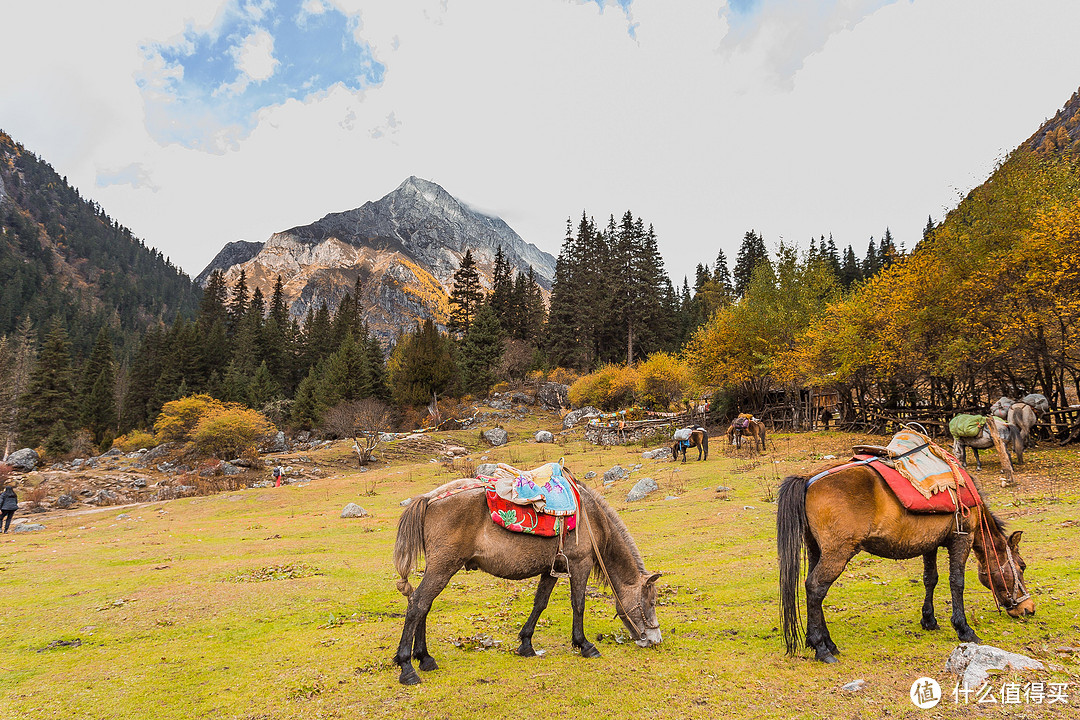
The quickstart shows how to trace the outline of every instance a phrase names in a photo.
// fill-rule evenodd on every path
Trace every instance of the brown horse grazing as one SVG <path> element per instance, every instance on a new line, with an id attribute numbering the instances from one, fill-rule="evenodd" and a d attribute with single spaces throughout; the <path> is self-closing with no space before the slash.
<path id="1" fill-rule="evenodd" d="M 734 444 L 736 448 L 741 449 L 741 442 L 743 435 L 749 435 L 753 437 L 756 449 L 760 452 L 765 453 L 766 431 L 765 424 L 761 421 L 754 418 L 749 414 L 743 414 L 729 425 L 727 433 L 729 444 Z M 739 419 L 745 419 L 749 422 L 745 428 L 736 427 Z"/>
<path id="2" fill-rule="evenodd" d="M 949 555 L 949 581 L 952 599 L 952 624 L 963 642 L 980 642 L 964 616 L 964 571 L 968 555 L 973 549 L 979 565 L 979 579 L 1013 618 L 1034 614 L 1035 606 L 1025 589 L 1023 573 L 1026 566 L 1019 553 L 1020 530 L 1006 537 L 1003 526 L 980 501 L 962 521 L 963 534 L 956 533 L 954 514 L 917 514 L 906 511 L 882 478 L 868 466 L 853 466 L 825 476 L 807 488 L 807 476 L 790 476 L 783 481 L 778 498 L 777 534 L 783 631 L 788 654 L 798 651 L 801 637 L 798 597 L 802 548 L 805 540 L 809 568 L 805 581 L 807 615 L 805 641 L 821 662 L 836 663 L 837 648 L 830 636 L 822 610 L 823 601 L 832 583 L 840 576 L 849 560 L 860 551 L 896 560 L 923 556 L 925 596 L 920 623 L 925 631 L 939 628 L 934 615 L 933 592 L 938 580 L 937 548 L 946 547 Z"/>
<path id="3" fill-rule="evenodd" d="M 682 455 L 682 462 L 686 463 L 686 452 L 688 447 L 697 447 L 699 455 L 698 460 L 708 460 L 708 449 L 709 435 L 706 429 L 699 426 L 694 428 L 689 439 L 685 445 L 683 441 L 676 441 L 672 448 L 673 460 L 678 459 L 680 451 Z"/>
<path id="4" fill-rule="evenodd" d="M 662 638 L 655 612 L 657 594 L 655 583 L 660 573 L 647 573 L 640 555 L 623 522 L 605 501 L 588 488 L 577 484 L 582 506 L 576 529 L 566 532 L 558 563 L 559 539 L 509 531 L 493 524 L 482 487 L 439 498 L 441 494 L 463 481 L 454 481 L 415 499 L 400 517 L 394 552 L 395 567 L 402 578 L 397 587 L 408 599 L 403 631 L 395 658 L 402 684 L 415 684 L 422 681 L 411 665 L 414 658 L 424 672 L 438 668 L 426 644 L 426 620 L 433 601 L 460 569 L 479 569 L 501 578 L 519 580 L 540 575 L 532 612 L 519 634 L 518 655 L 535 656 L 531 637 L 558 579 L 550 572 L 569 573 L 571 602 L 573 612 L 572 643 L 584 657 L 600 657 L 600 652 L 585 636 L 583 621 L 587 579 L 594 571 L 601 582 L 608 582 L 614 594 L 617 614 L 639 646 L 647 647 L 661 643 Z M 421 554 L 426 555 L 426 569 L 415 591 L 407 579 Z"/>

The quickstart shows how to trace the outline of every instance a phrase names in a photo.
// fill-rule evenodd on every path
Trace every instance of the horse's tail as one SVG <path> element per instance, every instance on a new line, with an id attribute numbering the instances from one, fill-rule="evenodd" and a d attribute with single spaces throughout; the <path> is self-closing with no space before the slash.
<path id="1" fill-rule="evenodd" d="M 412 594 L 413 588 L 407 578 L 425 551 L 424 522 L 430 498 L 422 494 L 413 501 L 400 516 L 394 550 L 394 564 L 401 578 L 397 583 L 398 590 L 407 598 Z"/>
<path id="2" fill-rule="evenodd" d="M 798 591 L 802 572 L 802 549 L 807 526 L 805 502 L 807 477 L 802 476 L 790 476 L 784 479 L 778 494 L 777 527 L 777 546 L 782 624 L 787 653 L 793 654 L 801 648 L 802 631 Z"/>

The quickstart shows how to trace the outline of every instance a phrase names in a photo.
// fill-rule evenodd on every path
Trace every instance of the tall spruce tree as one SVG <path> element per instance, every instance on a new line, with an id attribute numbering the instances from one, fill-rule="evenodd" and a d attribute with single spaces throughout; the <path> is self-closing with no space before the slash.
<path id="1" fill-rule="evenodd" d="M 763 262 L 769 262 L 768 253 L 763 238 L 753 230 L 749 230 L 744 235 L 732 274 L 733 278 L 735 295 L 740 298 L 744 296 L 749 286 L 752 275 L 757 266 Z"/>
<path id="2" fill-rule="evenodd" d="M 731 274 L 729 270 L 726 255 L 722 249 L 719 249 L 717 257 L 713 276 L 724 295 L 728 298 L 733 298 L 735 294 Z"/>
<path id="3" fill-rule="evenodd" d="M 403 339 L 394 350 L 395 359 L 392 383 L 394 400 L 400 405 L 423 406 L 431 402 L 434 394 L 443 395 L 452 389 L 457 373 L 450 339 L 438 332 L 432 319 L 427 319 Z"/>
<path id="4" fill-rule="evenodd" d="M 36 447 L 44 442 L 58 421 L 68 420 L 77 416 L 76 395 L 67 335 L 61 321 L 54 320 L 37 357 L 36 363 L 29 377 L 26 389 L 19 399 L 19 430 L 21 442 L 30 447 Z"/>
<path id="5" fill-rule="evenodd" d="M 483 299 L 484 294 L 480 284 L 480 279 L 476 264 L 470 249 L 465 254 L 458 269 L 454 275 L 454 286 L 449 299 L 451 307 L 449 322 L 449 327 L 453 332 L 462 333 L 467 331 L 478 306 Z"/>
<path id="6" fill-rule="evenodd" d="M 478 397 L 485 397 L 495 382 L 499 364 L 503 354 L 503 332 L 494 310 L 489 303 L 482 303 L 478 309 L 473 322 L 463 339 L 460 356 L 463 388 L 466 392 Z"/>
<path id="7" fill-rule="evenodd" d="M 115 430 L 117 419 L 114 391 L 115 387 L 115 372 L 112 343 L 107 329 L 103 327 L 99 332 L 90 356 L 83 367 L 79 390 L 80 424 L 92 433 L 95 444 L 100 444 L 108 432 Z"/>

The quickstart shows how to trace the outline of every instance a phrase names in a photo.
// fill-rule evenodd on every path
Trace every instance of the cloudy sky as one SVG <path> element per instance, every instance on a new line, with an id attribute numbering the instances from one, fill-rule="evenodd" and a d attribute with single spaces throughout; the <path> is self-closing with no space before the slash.
<path id="1" fill-rule="evenodd" d="M 557 254 L 568 216 L 621 214 L 628 209 L 654 225 L 675 281 L 722 248 L 733 257 L 744 232 L 754 227 L 771 246 L 831 233 L 842 248 L 851 242 L 859 253 L 887 227 L 911 248 L 930 214 L 937 220 L 1080 87 L 1080 61 L 1074 49 L 1080 2 L 1063 0 L 203 0 L 166 3 L 129 0 L 0 0 L 6 31 L 0 49 L 0 127 L 46 160 L 123 224 L 196 275 L 226 241 L 265 239 L 272 233 L 380 198 L 411 174 L 430 179 L 473 206 L 502 217 L 528 241 Z"/>

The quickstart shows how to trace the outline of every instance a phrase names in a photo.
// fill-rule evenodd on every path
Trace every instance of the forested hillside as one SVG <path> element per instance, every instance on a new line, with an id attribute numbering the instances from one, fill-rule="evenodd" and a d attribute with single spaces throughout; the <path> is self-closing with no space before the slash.
<path id="1" fill-rule="evenodd" d="M 134 340 L 151 325 L 162 321 L 171 324 L 178 315 L 191 314 L 198 303 L 199 290 L 179 268 L 107 215 L 98 204 L 83 197 L 47 164 L 0 130 L 0 180 L 4 188 L 0 202 L 0 336 L 15 332 L 21 320 L 29 318 L 41 338 L 50 322 L 57 319 L 67 331 L 75 358 L 87 357 L 101 328 L 108 328 L 116 348 L 132 347 Z"/>

